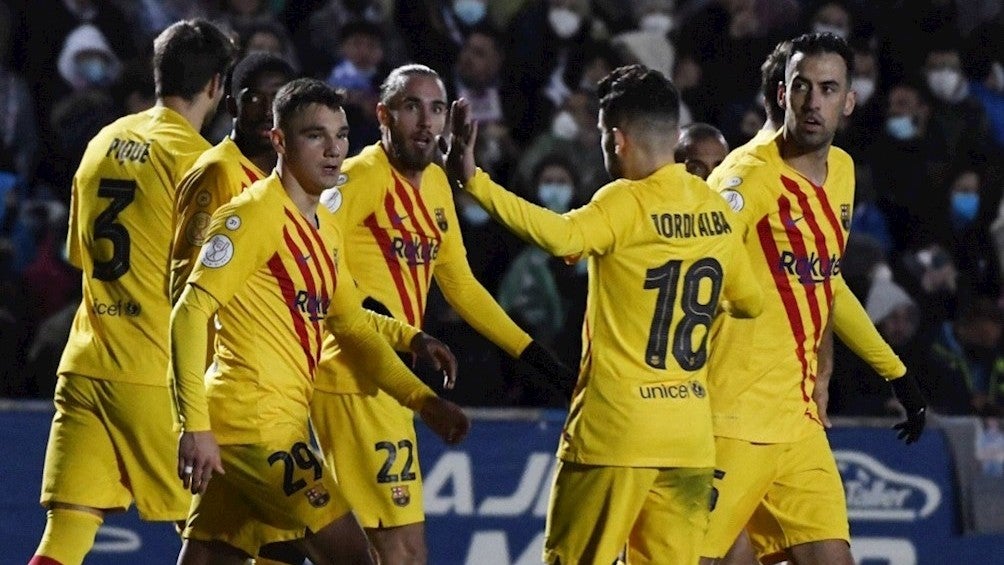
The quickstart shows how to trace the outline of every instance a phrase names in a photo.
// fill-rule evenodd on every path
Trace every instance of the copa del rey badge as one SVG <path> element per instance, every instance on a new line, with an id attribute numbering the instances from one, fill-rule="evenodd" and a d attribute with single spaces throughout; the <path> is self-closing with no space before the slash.
<path id="1" fill-rule="evenodd" d="M 408 486 L 393 486 L 391 489 L 391 498 L 395 505 L 403 507 L 408 505 L 410 502 L 410 494 Z"/>

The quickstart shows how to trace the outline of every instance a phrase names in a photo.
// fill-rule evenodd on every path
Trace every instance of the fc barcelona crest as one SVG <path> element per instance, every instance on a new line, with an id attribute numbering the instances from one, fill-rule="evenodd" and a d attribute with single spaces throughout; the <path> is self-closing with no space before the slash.
<path id="1" fill-rule="evenodd" d="M 311 505 L 317 508 L 324 507 L 330 500 L 330 494 L 322 486 L 318 485 L 310 488 L 305 491 L 305 495 Z"/>
<path id="2" fill-rule="evenodd" d="M 434 212 L 435 212 L 436 223 L 440 230 L 444 231 L 448 230 L 448 223 L 445 214 L 444 208 L 435 208 Z"/>
<path id="3" fill-rule="evenodd" d="M 841 204 L 840 211 L 841 224 L 845 230 L 849 231 L 851 223 L 851 212 L 849 204 Z"/>
<path id="4" fill-rule="evenodd" d="M 407 506 L 410 502 L 410 494 L 408 486 L 393 486 L 391 489 L 391 498 L 395 505 L 402 507 Z"/>

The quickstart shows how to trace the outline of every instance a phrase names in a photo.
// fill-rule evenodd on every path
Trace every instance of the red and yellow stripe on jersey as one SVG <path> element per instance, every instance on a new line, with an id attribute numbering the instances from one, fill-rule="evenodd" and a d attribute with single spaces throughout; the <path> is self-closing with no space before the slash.
<path id="1" fill-rule="evenodd" d="M 414 334 L 393 321 L 362 312 L 353 284 L 339 284 L 339 277 L 353 281 L 344 260 L 342 236 L 331 214 L 321 206 L 316 211 L 316 225 L 304 218 L 286 193 L 277 175 L 273 173 L 218 209 L 213 215 L 206 242 L 187 283 L 210 295 L 217 305 L 214 363 L 206 373 L 204 391 L 201 378 L 204 356 L 190 354 L 189 348 L 204 342 L 206 316 L 171 336 L 185 341 L 174 344 L 173 390 L 176 424 L 189 431 L 212 429 L 219 444 L 261 443 L 284 429 L 276 423 L 306 427 L 316 368 L 321 355 L 324 332 L 331 331 L 352 339 L 361 360 L 381 370 L 374 378 L 403 404 L 416 409 L 434 393 L 406 369 L 387 344 L 405 348 Z M 183 294 L 175 314 L 184 309 L 187 292 Z"/>
<path id="2" fill-rule="evenodd" d="M 419 328 L 422 324 L 429 290 L 434 277 L 448 302 L 474 329 L 514 356 L 518 356 L 532 339 L 515 324 L 474 276 L 469 267 L 449 183 L 440 167 L 431 164 L 423 173 L 419 189 L 392 168 L 383 147 L 376 143 L 344 162 L 342 182 L 322 195 L 322 203 L 336 216 L 345 238 L 346 259 L 362 295 L 370 297 L 385 306 L 391 317 Z M 317 388 L 324 391 L 349 393 L 374 390 L 371 383 L 348 369 L 333 339 L 328 339 L 317 379 Z"/>
<path id="3" fill-rule="evenodd" d="M 198 257 L 201 247 L 205 240 L 211 216 L 215 210 L 253 184 L 267 176 L 252 161 L 245 157 L 233 140 L 229 136 L 203 153 L 186 173 L 178 186 L 175 204 L 175 229 L 171 251 L 171 279 L 170 286 L 172 300 L 177 300 Z"/>
<path id="4" fill-rule="evenodd" d="M 73 180 L 67 247 L 70 262 L 82 270 L 83 297 L 58 369 L 59 374 L 79 374 L 94 378 L 165 387 L 164 376 L 168 361 L 167 338 L 171 305 L 168 292 L 168 269 L 171 239 L 174 232 L 173 211 L 176 186 L 198 156 L 211 146 L 181 114 L 161 106 L 119 119 L 101 130 L 89 143 Z"/>
<path id="5" fill-rule="evenodd" d="M 220 443 L 258 443 L 266 437 L 268 425 L 277 421 L 306 422 L 315 371 L 321 352 L 325 318 L 337 281 L 336 264 L 340 238 L 332 218 L 319 209 L 317 227 L 302 216 L 274 173 L 215 211 L 208 237 L 188 282 L 211 294 L 219 304 L 214 361 L 206 375 L 206 388 L 212 429 Z"/>
<path id="6" fill-rule="evenodd" d="M 829 151 L 826 186 L 815 185 L 781 160 L 775 134 L 758 144 L 747 144 L 714 171 L 708 182 L 723 195 L 737 213 L 756 276 L 765 293 L 764 312 L 756 319 L 743 320 L 721 317 L 714 324 L 709 380 L 716 435 L 764 443 L 798 441 L 821 425 L 812 395 L 816 379 L 818 346 L 836 299 L 856 302 L 840 275 L 840 265 L 849 231 L 854 187 L 854 169 L 851 157 L 837 147 Z M 903 365 L 882 341 L 867 317 L 857 317 L 853 308 L 843 308 L 848 315 L 834 318 L 836 332 L 856 332 L 866 336 L 870 347 L 866 361 L 896 373 Z"/>
<path id="7" fill-rule="evenodd" d="M 527 202 L 495 184 L 481 171 L 465 187 L 481 204 L 513 232 L 557 256 L 588 257 L 589 276 L 579 381 L 557 451 L 560 459 L 592 465 L 647 467 L 711 467 L 714 463 L 714 442 L 707 388 L 707 342 L 710 323 L 721 305 L 742 315 L 757 315 L 762 298 L 739 232 L 732 227 L 734 217 L 727 204 L 682 165 L 666 165 L 642 180 L 619 179 L 601 188 L 586 205 L 561 216 Z"/>

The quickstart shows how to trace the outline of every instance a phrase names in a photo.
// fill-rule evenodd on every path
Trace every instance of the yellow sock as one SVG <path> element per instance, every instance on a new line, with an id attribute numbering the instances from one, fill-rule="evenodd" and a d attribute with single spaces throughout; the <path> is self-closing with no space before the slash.
<path id="1" fill-rule="evenodd" d="M 88 512 L 61 508 L 54 508 L 47 511 L 47 523 L 39 545 L 35 553 L 36 557 L 45 557 L 61 565 L 80 565 L 93 545 L 97 532 L 103 521 L 100 516 Z M 50 563 L 40 558 L 37 563 Z"/>

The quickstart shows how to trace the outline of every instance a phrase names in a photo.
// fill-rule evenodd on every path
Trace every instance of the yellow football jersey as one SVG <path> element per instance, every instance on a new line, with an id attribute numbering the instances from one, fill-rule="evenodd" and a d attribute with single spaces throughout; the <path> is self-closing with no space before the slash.
<path id="1" fill-rule="evenodd" d="M 83 271 L 83 297 L 58 369 L 60 374 L 78 374 L 94 378 L 162 386 L 168 358 L 167 341 L 171 304 L 168 293 L 168 269 L 173 223 L 173 207 L 177 183 L 199 155 L 211 146 L 183 116 L 163 106 L 121 118 L 101 130 L 89 143 L 73 180 L 67 243 L 69 261 Z"/>
<path id="2" fill-rule="evenodd" d="M 177 300 L 194 265 L 205 239 L 211 217 L 214 211 L 255 182 L 267 176 L 251 160 L 244 156 L 236 144 L 229 136 L 202 154 L 182 179 L 178 186 L 175 203 L 175 229 L 171 251 L 171 263 L 170 286 L 172 300 Z"/>
<path id="3" fill-rule="evenodd" d="M 320 357 L 323 337 L 331 324 L 329 313 L 355 330 L 355 316 L 375 317 L 362 311 L 344 257 L 342 236 L 330 212 L 319 206 L 316 215 L 316 226 L 301 215 L 274 173 L 218 209 L 213 216 L 202 252 L 187 282 L 209 293 L 218 303 L 214 362 L 205 375 L 205 390 L 211 427 L 220 444 L 258 443 L 269 439 L 275 423 L 283 422 L 306 425 L 315 372 Z M 374 344 L 380 367 L 392 366 L 387 375 L 380 374 L 392 395 L 417 400 L 435 395 L 400 363 L 386 342 L 399 345 L 393 337 L 377 337 L 379 322 L 361 325 L 359 336 Z M 190 399 L 176 400 L 175 406 L 198 405 Z M 175 373 L 190 374 L 192 367 L 181 367 Z M 185 413 L 176 415 L 184 421 Z"/>
<path id="4" fill-rule="evenodd" d="M 815 185 L 781 160 L 774 132 L 768 140 L 739 149 L 711 175 L 712 187 L 720 192 L 738 215 L 738 231 L 743 233 L 757 281 L 765 293 L 764 311 L 758 318 L 745 320 L 722 317 L 714 323 L 709 382 L 716 435 L 763 443 L 798 441 L 821 426 L 816 405 L 812 399 L 816 375 L 818 346 L 838 294 L 841 303 L 854 300 L 840 274 L 840 263 L 849 231 L 854 191 L 854 166 L 849 154 L 835 147 L 829 151 L 827 179 L 824 186 Z M 834 318 L 834 330 L 840 335 L 849 331 L 868 335 L 871 342 L 870 361 L 888 367 L 900 363 L 865 316 L 862 320 L 849 305 L 845 315 Z"/>
<path id="5" fill-rule="evenodd" d="M 683 165 L 667 165 L 641 181 L 617 180 L 601 188 L 586 206 L 561 215 L 528 203 L 491 182 L 487 175 L 479 171 L 466 187 L 483 206 L 511 230 L 559 257 L 588 257 L 589 280 L 579 380 L 557 454 L 565 460 L 594 465 L 650 467 L 711 467 L 714 462 L 714 443 L 706 382 L 709 329 L 722 304 L 742 315 L 757 315 L 762 297 L 729 206 L 699 178 L 687 173 Z"/>
<path id="6" fill-rule="evenodd" d="M 442 168 L 434 165 L 427 167 L 423 174 L 419 190 L 392 168 L 382 145 L 373 144 L 343 164 L 343 175 L 338 186 L 325 192 L 321 201 L 336 217 L 344 235 L 348 263 L 363 297 L 369 296 L 387 308 L 386 314 L 420 328 L 425 312 L 427 294 L 434 276 L 448 302 L 472 327 L 514 357 L 520 355 L 532 338 L 516 325 L 474 276 L 469 267 L 449 183 Z M 335 340 L 328 338 L 317 378 L 317 389 L 333 392 L 374 392 L 373 384 L 348 370 L 345 360 L 340 358 Z"/>

